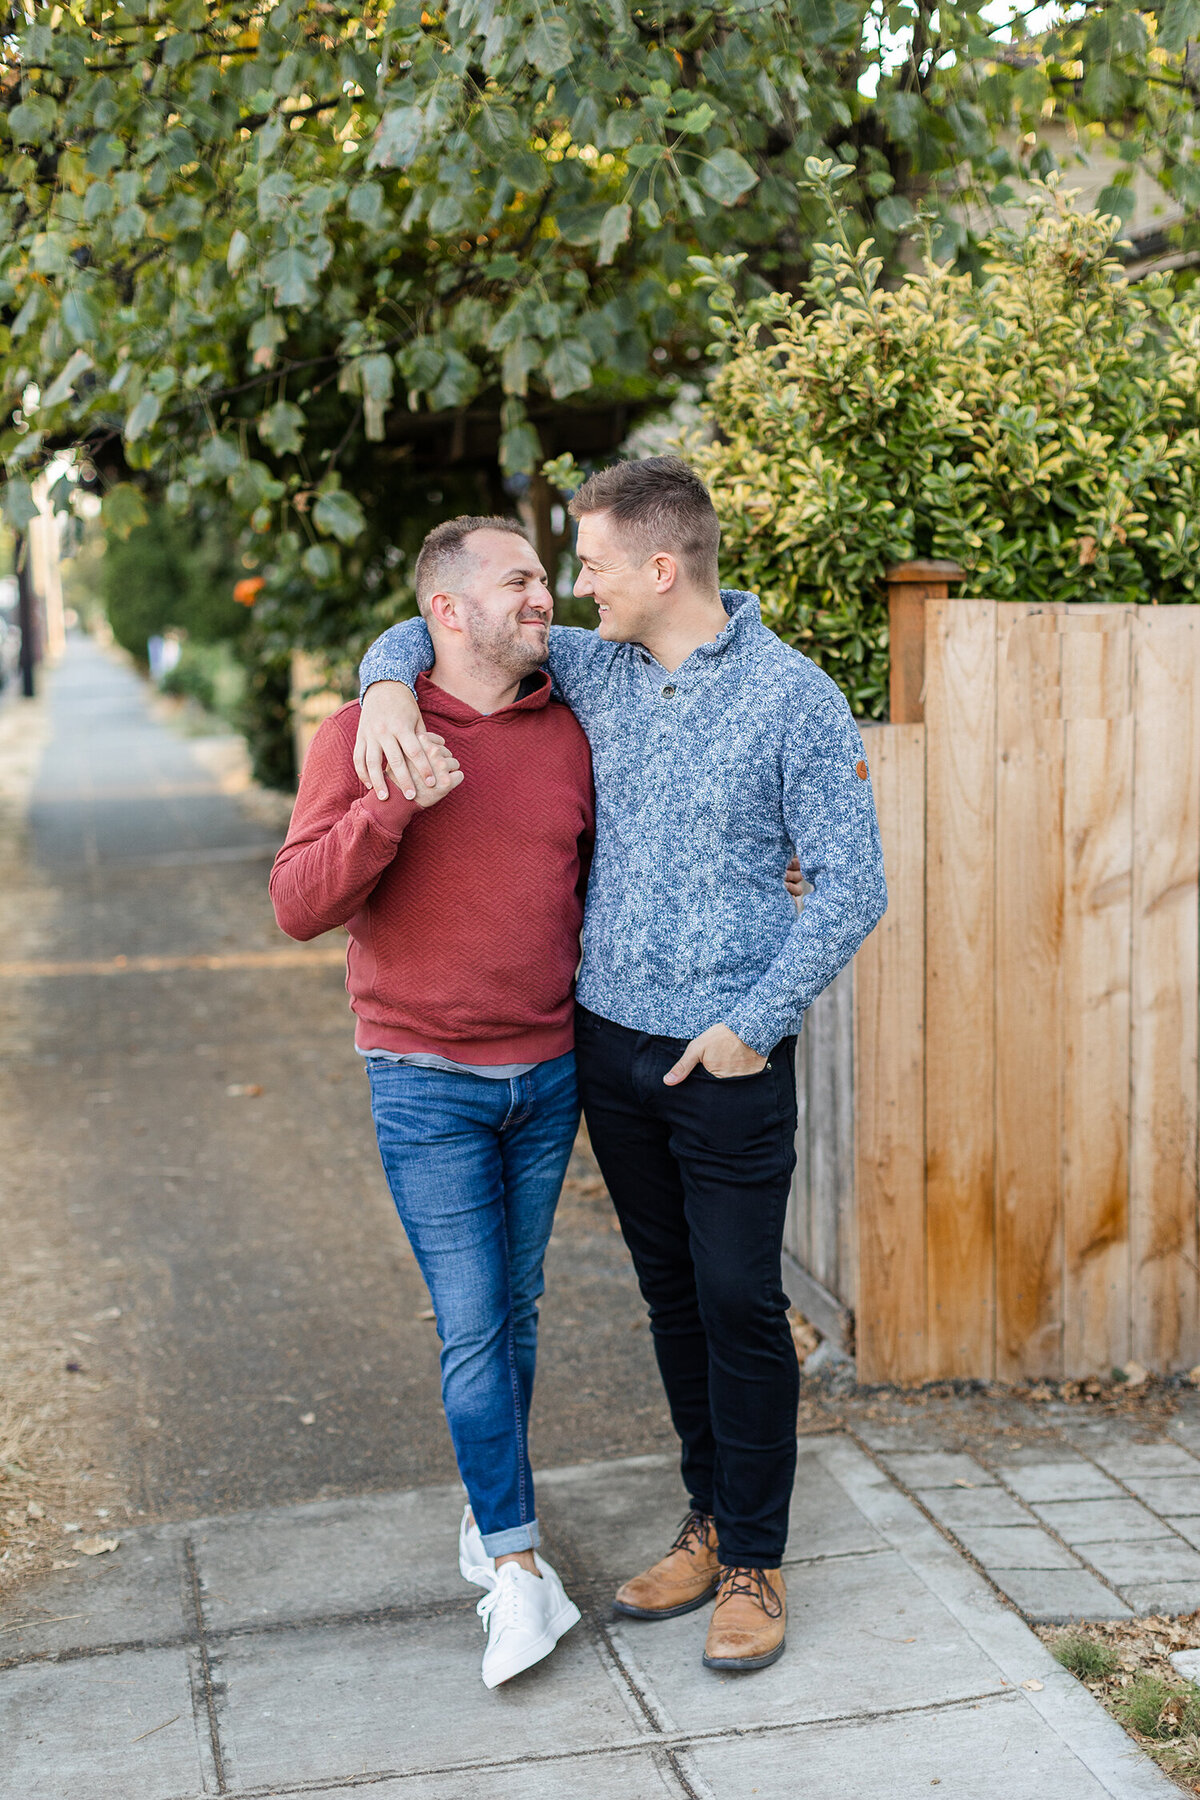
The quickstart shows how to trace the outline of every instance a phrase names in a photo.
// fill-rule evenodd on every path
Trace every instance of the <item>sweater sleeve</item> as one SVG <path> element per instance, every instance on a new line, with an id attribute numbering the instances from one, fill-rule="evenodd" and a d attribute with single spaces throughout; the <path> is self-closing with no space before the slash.
<path id="1" fill-rule="evenodd" d="M 353 767 L 352 738 L 347 738 L 341 713 L 323 721 L 308 751 L 287 837 L 275 860 L 268 885 L 279 927 L 294 939 L 307 940 L 345 924 L 359 910 L 394 857 L 403 831 L 420 809 L 394 788 L 386 802 L 362 787 Z"/>
<path id="2" fill-rule="evenodd" d="M 591 696 L 612 658 L 614 646 L 599 637 L 596 631 L 579 628 L 551 626 L 547 665 L 555 690 L 581 719 L 585 716 Z M 372 683 L 385 680 L 402 682 L 415 691 L 417 675 L 428 672 L 435 662 L 432 641 L 424 618 L 409 618 L 391 627 L 371 644 L 360 665 L 360 699 Z"/>
<path id="3" fill-rule="evenodd" d="M 765 1056 L 785 1034 L 788 1025 L 834 979 L 883 916 L 887 898 L 880 839 L 861 736 L 841 695 L 823 703 L 804 719 L 784 746 L 782 775 L 785 820 L 804 874 L 813 886 L 779 954 L 723 1022 L 757 1053 Z"/>

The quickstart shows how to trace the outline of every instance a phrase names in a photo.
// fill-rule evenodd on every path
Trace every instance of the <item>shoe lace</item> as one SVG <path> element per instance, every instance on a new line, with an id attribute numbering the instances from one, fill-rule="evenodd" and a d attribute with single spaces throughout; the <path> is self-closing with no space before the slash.
<path id="1" fill-rule="evenodd" d="M 712 1522 L 711 1516 L 692 1508 L 685 1516 L 676 1538 L 671 1546 L 671 1551 L 681 1550 L 692 1556 L 706 1546 L 710 1527 Z"/>
<path id="2" fill-rule="evenodd" d="M 768 1618 L 775 1619 L 781 1616 L 783 1608 L 782 1598 L 768 1579 L 763 1569 L 722 1566 L 720 1570 L 716 1607 L 737 1595 L 742 1595 L 756 1602 Z"/>
<path id="3" fill-rule="evenodd" d="M 497 1631 L 516 1622 L 519 1610 L 518 1584 L 515 1575 L 509 1577 L 507 1570 L 514 1565 L 503 1565 L 498 1572 L 495 1586 L 482 1597 L 476 1606 L 476 1610 L 485 1631 L 490 1632 L 493 1613 L 499 1615 L 496 1620 Z"/>

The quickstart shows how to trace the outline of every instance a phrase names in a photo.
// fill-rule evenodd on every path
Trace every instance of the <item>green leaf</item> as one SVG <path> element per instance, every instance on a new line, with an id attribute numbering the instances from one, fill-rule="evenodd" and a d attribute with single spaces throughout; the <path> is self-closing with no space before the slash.
<path id="1" fill-rule="evenodd" d="M 231 233 L 226 258 L 226 266 L 230 274 L 236 274 L 250 248 L 250 241 L 245 232 L 238 228 Z"/>
<path id="2" fill-rule="evenodd" d="M 93 366 L 92 357 L 82 350 L 77 348 L 71 355 L 57 376 L 42 395 L 41 400 L 43 406 L 51 407 L 59 404 L 68 398 L 78 377 Z"/>
<path id="3" fill-rule="evenodd" d="M 423 108 L 407 105 L 390 109 L 383 115 L 365 163 L 368 169 L 394 167 L 406 168 L 416 155 L 421 145 L 425 127 Z"/>
<path id="4" fill-rule="evenodd" d="M 440 194 L 429 210 L 428 219 L 430 230 L 438 234 L 446 234 L 454 231 L 461 226 L 463 219 L 463 210 L 458 194 Z"/>
<path id="5" fill-rule="evenodd" d="M 1200 38 L 1200 0 L 1169 0 L 1160 16 L 1158 31 L 1155 40 L 1156 47 L 1171 54 L 1185 50 L 1190 39 Z"/>
<path id="6" fill-rule="evenodd" d="M 1124 84 L 1119 73 L 1106 63 L 1099 63 L 1090 68 L 1085 78 L 1082 89 L 1082 98 L 1085 106 L 1096 117 L 1106 117 L 1117 111 L 1123 100 Z"/>
<path id="7" fill-rule="evenodd" d="M 262 266 L 261 274 L 264 284 L 274 289 L 277 305 L 307 306 L 318 297 L 314 279 L 319 272 L 319 264 L 312 254 L 293 245 L 277 252 L 266 260 Z"/>
<path id="8" fill-rule="evenodd" d="M 499 456 L 500 465 L 506 474 L 532 474 L 542 455 L 542 447 L 536 428 L 526 420 L 520 420 L 508 425 L 503 431 L 500 439 Z"/>
<path id="9" fill-rule="evenodd" d="M 320 585 L 324 585 L 334 580 L 338 572 L 339 562 L 336 550 L 331 545 L 315 544 L 308 547 L 301 558 L 301 566 L 313 581 Z"/>
<path id="10" fill-rule="evenodd" d="M 648 197 L 639 204 L 639 217 L 643 225 L 650 231 L 655 231 L 659 229 L 662 222 L 660 209 L 653 197 Z"/>
<path id="11" fill-rule="evenodd" d="M 722 147 L 702 165 L 698 178 L 701 187 L 712 199 L 729 206 L 758 183 L 758 176 L 745 159 L 729 147 Z"/>
<path id="12" fill-rule="evenodd" d="M 143 393 L 127 417 L 124 429 L 125 442 L 131 443 L 144 436 L 156 424 L 161 408 L 161 398 L 151 390 Z"/>
<path id="13" fill-rule="evenodd" d="M 351 189 L 347 206 L 348 216 L 356 222 L 371 227 L 378 226 L 384 214 L 384 191 L 378 182 L 362 181 Z"/>
<path id="14" fill-rule="evenodd" d="M 43 95 L 31 95 L 14 106 L 8 114 L 8 127 L 14 143 L 39 143 L 50 136 L 57 121 L 57 110 L 52 100 Z"/>
<path id="15" fill-rule="evenodd" d="M 893 195 L 880 201 L 875 210 L 875 216 L 879 224 L 885 229 L 892 232 L 900 232 L 915 221 L 916 214 L 910 202 L 902 196 Z"/>
<path id="16" fill-rule="evenodd" d="M 312 519 L 318 530 L 344 544 L 350 544 L 362 533 L 366 522 L 361 506 L 355 497 L 341 488 L 320 495 L 312 509 Z"/>
<path id="17" fill-rule="evenodd" d="M 19 531 L 24 530 L 34 518 L 38 517 L 39 510 L 33 499 L 30 483 L 27 479 L 14 477 L 7 480 L 0 491 L 4 514 L 12 528 Z"/>
<path id="18" fill-rule="evenodd" d="M 567 339 L 556 347 L 545 360 L 544 373 L 554 399 L 561 399 L 572 393 L 584 390 L 591 386 L 592 368 L 588 347 L 583 339 Z"/>
<path id="19" fill-rule="evenodd" d="M 684 133 L 698 134 L 708 129 L 717 116 L 715 111 L 706 101 L 693 108 L 677 121 L 677 128 Z"/>
<path id="20" fill-rule="evenodd" d="M 103 526 L 121 540 L 127 539 L 132 530 L 147 523 L 149 516 L 143 497 L 137 487 L 130 483 L 119 483 L 109 490 L 102 499 L 101 516 Z"/>
<path id="21" fill-rule="evenodd" d="M 540 20 L 526 40 L 525 49 L 526 60 L 545 76 L 551 76 L 568 66 L 574 58 L 574 38 L 568 21 L 560 14 L 549 14 Z"/>
<path id="22" fill-rule="evenodd" d="M 70 337 L 78 344 L 95 341 L 99 330 L 99 313 L 90 293 L 85 288 L 76 286 L 68 290 L 63 299 L 61 311 L 62 322 Z"/>
<path id="23" fill-rule="evenodd" d="M 1130 186 L 1107 185 L 1099 194 L 1096 201 L 1096 210 L 1103 215 L 1116 215 L 1124 224 L 1133 216 L 1136 205 L 1136 196 Z"/>
<path id="24" fill-rule="evenodd" d="M 302 447 L 305 415 L 301 407 L 281 399 L 259 417 L 256 423 L 257 435 L 279 456 L 297 453 Z"/>
<path id="25" fill-rule="evenodd" d="M 631 208 L 628 204 L 622 203 L 612 206 L 605 212 L 601 228 L 597 261 L 600 266 L 612 263 L 619 244 L 629 241 L 631 224 Z"/>

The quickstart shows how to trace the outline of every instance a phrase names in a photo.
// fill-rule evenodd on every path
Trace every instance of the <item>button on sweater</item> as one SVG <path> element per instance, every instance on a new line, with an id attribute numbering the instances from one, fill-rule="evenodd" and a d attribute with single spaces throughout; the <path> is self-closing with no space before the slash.
<path id="1" fill-rule="evenodd" d="M 552 627 L 548 666 L 555 683 L 588 734 L 596 771 L 597 841 L 588 894 L 578 998 L 591 1011 L 636 1031 L 687 1039 L 721 1021 L 761 1055 L 800 1027 L 804 1011 L 851 957 L 887 906 L 882 856 L 863 743 L 844 696 L 825 673 L 763 625 L 756 596 L 731 589 L 721 594 L 730 622 L 714 641 L 700 645 L 674 672 L 665 670 L 641 645 L 604 640 L 594 631 Z M 381 678 L 413 682 L 433 658 L 424 621 L 412 620 L 391 628 L 370 648 L 360 671 L 363 687 Z M 793 848 L 812 890 L 799 917 L 782 881 Z"/>
<path id="2" fill-rule="evenodd" d="M 278 923 L 291 936 L 304 941 L 341 925 L 350 933 L 347 983 L 359 1047 L 442 1055 L 454 1061 L 484 1065 L 548 1060 L 572 1048 L 573 980 L 579 957 L 582 899 L 594 828 L 591 770 L 586 738 L 568 708 L 552 698 L 550 681 L 543 673 L 534 691 L 494 714 L 483 715 L 421 676 L 418 697 L 429 729 L 442 735 L 464 771 L 464 781 L 436 805 L 424 809 L 405 799 L 394 782 L 386 802 L 362 787 L 352 762 L 360 706 L 348 704 L 321 724 L 306 758 L 289 832 L 272 869 L 270 889 Z"/>

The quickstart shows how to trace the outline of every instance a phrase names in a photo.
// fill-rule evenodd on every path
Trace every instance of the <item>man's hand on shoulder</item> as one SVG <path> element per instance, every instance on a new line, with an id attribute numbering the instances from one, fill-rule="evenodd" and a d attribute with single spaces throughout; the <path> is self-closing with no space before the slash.
<path id="1" fill-rule="evenodd" d="M 718 1080 L 759 1073 L 766 1065 L 766 1058 L 750 1048 L 726 1025 L 719 1023 L 710 1027 L 690 1042 L 679 1060 L 663 1077 L 665 1085 L 677 1085 L 683 1082 L 697 1066 L 702 1066 Z"/>
<path id="2" fill-rule="evenodd" d="M 420 732 L 419 743 L 433 772 L 434 780 L 432 786 L 423 780 L 417 783 L 415 798 L 416 805 L 424 810 L 433 807 L 465 779 L 457 760 L 452 754 L 439 734 Z"/>
<path id="3" fill-rule="evenodd" d="M 388 799 L 387 772 L 391 772 L 406 799 L 418 799 L 418 788 L 434 789 L 438 781 L 424 743 L 424 723 L 413 691 L 402 682 L 381 681 L 370 684 L 363 697 L 354 752 L 354 766 L 360 780 L 383 800 Z M 441 798 L 445 788 L 435 796 Z"/>

